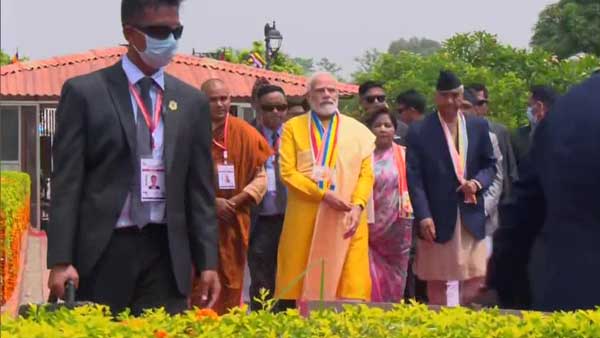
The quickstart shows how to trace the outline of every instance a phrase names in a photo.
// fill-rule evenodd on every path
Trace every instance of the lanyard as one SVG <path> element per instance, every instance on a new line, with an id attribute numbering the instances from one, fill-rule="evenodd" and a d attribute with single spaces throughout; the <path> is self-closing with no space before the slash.
<path id="1" fill-rule="evenodd" d="M 271 139 L 268 138 L 266 131 L 267 127 L 262 126 L 263 131 L 262 132 L 265 139 L 270 143 L 272 141 L 272 137 L 273 135 L 277 135 L 276 141 L 275 142 L 272 147 L 273 147 L 274 153 L 273 157 L 276 157 L 278 154 L 281 141 L 281 127 L 276 131 L 272 131 Z"/>
<path id="2" fill-rule="evenodd" d="M 142 100 L 137 90 L 133 84 L 129 83 L 129 88 L 144 118 L 146 124 L 151 134 L 151 135 L 157 127 L 160 122 L 162 108 L 163 94 L 161 90 L 158 91 L 156 101 L 154 115 L 154 121 L 149 113 L 149 111 Z"/>
<path id="3" fill-rule="evenodd" d="M 225 119 L 223 137 L 223 142 L 222 144 L 218 142 L 214 137 L 213 140 L 213 144 L 222 149 L 223 151 L 224 163 L 227 164 L 228 154 L 227 147 L 228 129 L 229 117 L 229 113 L 227 113 Z"/>

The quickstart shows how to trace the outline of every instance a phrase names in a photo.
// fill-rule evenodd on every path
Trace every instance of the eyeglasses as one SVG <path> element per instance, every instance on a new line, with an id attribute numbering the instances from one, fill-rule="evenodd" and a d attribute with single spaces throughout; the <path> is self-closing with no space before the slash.
<path id="1" fill-rule="evenodd" d="M 488 101 L 486 100 L 480 100 L 476 102 L 477 107 L 478 106 L 482 106 L 488 104 Z"/>
<path id="2" fill-rule="evenodd" d="M 156 39 L 163 40 L 167 39 L 172 34 L 175 39 L 177 40 L 181 38 L 184 26 L 180 25 L 174 28 L 169 26 L 157 25 L 152 25 L 148 26 L 132 26 L 135 28 L 151 37 Z"/>
<path id="3" fill-rule="evenodd" d="M 266 105 L 261 105 L 262 110 L 266 112 L 268 111 L 271 112 L 275 110 L 275 109 L 280 112 L 285 111 L 289 108 L 287 104 L 275 105 L 264 104 Z"/>
<path id="4" fill-rule="evenodd" d="M 386 98 L 386 96 L 384 95 L 378 95 L 376 96 L 369 96 L 365 97 L 365 100 L 369 103 L 373 103 L 377 100 L 380 104 L 381 103 L 385 102 Z"/>

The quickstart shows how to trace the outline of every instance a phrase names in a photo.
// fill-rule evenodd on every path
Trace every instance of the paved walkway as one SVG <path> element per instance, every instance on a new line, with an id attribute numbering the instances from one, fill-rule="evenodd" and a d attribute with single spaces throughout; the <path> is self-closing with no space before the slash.
<path id="1" fill-rule="evenodd" d="M 20 304 L 37 303 L 42 303 L 47 300 L 49 291 L 46 286 L 47 285 L 48 271 L 46 268 L 46 260 L 47 240 L 45 233 L 32 230 L 29 234 L 24 274 L 23 276 L 20 300 Z"/>

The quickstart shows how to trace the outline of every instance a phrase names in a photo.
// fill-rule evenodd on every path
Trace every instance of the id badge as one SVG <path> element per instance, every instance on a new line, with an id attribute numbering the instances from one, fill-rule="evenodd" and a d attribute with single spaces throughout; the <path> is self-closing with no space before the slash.
<path id="1" fill-rule="evenodd" d="M 276 177 L 274 168 L 268 168 L 266 169 L 267 177 L 267 192 L 276 192 Z"/>
<path id="2" fill-rule="evenodd" d="M 218 182 L 220 190 L 234 190 L 236 187 L 234 166 L 232 165 L 222 164 L 217 166 Z"/>
<path id="3" fill-rule="evenodd" d="M 164 202 L 166 199 L 165 174 L 165 169 L 163 161 L 158 159 L 142 158 L 140 163 L 141 163 L 140 169 L 141 171 L 140 175 L 141 183 L 140 181 L 141 194 L 140 194 L 142 202 Z"/>
<path id="4" fill-rule="evenodd" d="M 318 182 L 323 181 L 327 181 L 329 178 L 329 169 L 325 167 L 315 165 L 314 167 L 313 165 L 312 175 L 314 180 Z"/>

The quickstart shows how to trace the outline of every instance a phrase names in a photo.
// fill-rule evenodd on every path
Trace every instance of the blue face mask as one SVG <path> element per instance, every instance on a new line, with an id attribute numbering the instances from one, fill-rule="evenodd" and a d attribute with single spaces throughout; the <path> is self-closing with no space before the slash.
<path id="1" fill-rule="evenodd" d="M 135 45 L 133 45 L 134 49 L 137 51 L 144 63 L 153 68 L 158 69 L 168 65 L 175 53 L 178 44 L 172 32 L 167 39 L 161 40 L 153 38 L 144 33 L 145 38 L 146 44 L 146 49 L 143 51 L 139 51 Z"/>

